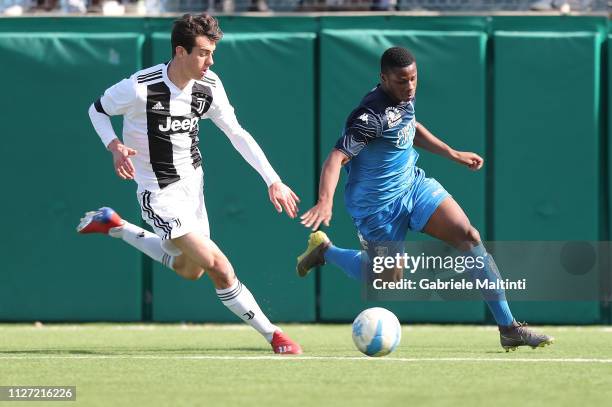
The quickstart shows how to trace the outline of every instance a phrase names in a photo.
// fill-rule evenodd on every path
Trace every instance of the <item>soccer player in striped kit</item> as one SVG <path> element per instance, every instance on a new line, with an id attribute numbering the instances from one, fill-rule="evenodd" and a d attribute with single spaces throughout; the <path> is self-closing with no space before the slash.
<path id="1" fill-rule="evenodd" d="M 174 23 L 171 39 L 173 60 L 140 71 L 109 88 L 88 110 L 92 124 L 107 149 L 112 153 L 116 174 L 123 179 L 136 180 L 143 219 L 154 229 L 154 234 L 124 220 L 109 207 L 87 213 L 77 228 L 80 233 L 105 233 L 123 240 L 186 279 L 196 280 L 206 272 L 214 284 L 218 297 L 232 312 L 259 332 L 271 345 L 276 354 L 300 354 L 302 348 L 268 320 L 251 293 L 237 278 L 230 262 L 211 238 L 203 193 L 202 159 L 198 146 L 199 120 L 209 118 L 224 132 L 242 156 L 261 176 L 267 184 L 270 200 L 278 212 L 285 210 L 289 217 L 295 218 L 299 200 L 296 194 L 283 183 L 252 136 L 239 125 L 220 78 L 209 69 L 213 64 L 213 54 L 222 34 L 216 19 L 207 15 L 185 15 Z M 115 135 L 109 116 L 123 115 L 123 142 Z"/>

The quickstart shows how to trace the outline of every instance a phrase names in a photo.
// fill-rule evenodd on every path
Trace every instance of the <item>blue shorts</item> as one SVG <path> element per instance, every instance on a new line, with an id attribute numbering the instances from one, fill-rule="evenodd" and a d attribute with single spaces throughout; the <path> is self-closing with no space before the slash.
<path id="1" fill-rule="evenodd" d="M 369 252 L 373 251 L 378 255 L 387 255 L 391 252 L 402 252 L 403 243 L 408 230 L 419 232 L 423 229 L 434 212 L 444 199 L 450 195 L 439 182 L 432 178 L 426 178 L 423 170 L 416 168 L 417 173 L 411 188 L 402 195 L 379 211 L 366 217 L 353 219 L 363 248 Z M 383 249 L 385 253 L 379 252 Z"/>

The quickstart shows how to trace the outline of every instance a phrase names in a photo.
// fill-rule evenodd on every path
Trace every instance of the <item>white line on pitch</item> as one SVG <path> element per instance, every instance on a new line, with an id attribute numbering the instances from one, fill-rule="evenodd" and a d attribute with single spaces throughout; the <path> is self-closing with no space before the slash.
<path id="1" fill-rule="evenodd" d="M 23 360 L 46 359 L 85 359 L 89 360 L 96 359 L 122 359 L 131 360 L 135 359 L 154 360 L 243 360 L 247 361 L 251 360 L 296 361 L 325 360 L 356 361 L 418 362 L 473 362 L 544 363 L 601 363 L 608 364 L 612 363 L 612 359 L 582 358 L 505 358 L 501 357 L 493 358 L 464 358 L 458 357 L 454 358 L 450 357 L 446 358 L 396 358 L 390 357 L 382 358 L 327 356 L 224 356 L 202 355 L 170 355 L 166 356 L 162 355 L 11 355 L 9 356 L 0 356 L 0 360 Z"/>

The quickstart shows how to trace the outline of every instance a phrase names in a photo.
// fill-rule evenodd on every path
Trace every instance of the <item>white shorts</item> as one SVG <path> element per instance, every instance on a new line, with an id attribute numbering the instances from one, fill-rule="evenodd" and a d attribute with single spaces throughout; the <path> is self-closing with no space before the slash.
<path id="1" fill-rule="evenodd" d="M 137 192 L 141 209 L 142 217 L 153 229 L 156 234 L 162 238 L 162 247 L 165 252 L 173 256 L 181 255 L 181 251 L 173 244 L 171 240 L 193 232 L 200 233 L 209 239 L 210 235 L 209 224 L 203 194 L 203 174 L 200 166 L 195 173 L 187 178 L 178 181 L 159 191 L 152 191 L 144 190 Z"/>

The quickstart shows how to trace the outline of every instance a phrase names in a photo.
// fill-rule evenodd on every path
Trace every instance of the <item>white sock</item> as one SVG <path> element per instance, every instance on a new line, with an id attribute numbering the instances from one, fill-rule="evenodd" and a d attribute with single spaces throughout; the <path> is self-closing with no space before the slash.
<path id="1" fill-rule="evenodd" d="M 174 257 L 167 254 L 161 247 L 161 238 L 157 235 L 128 222 L 125 222 L 121 227 L 117 227 L 110 230 L 109 235 L 120 238 L 129 244 L 153 259 L 161 263 L 168 268 L 172 268 Z"/>
<path id="2" fill-rule="evenodd" d="M 274 332 L 280 329 L 271 323 L 258 305 L 251 292 L 237 278 L 231 287 L 224 289 L 217 289 L 216 292 L 222 303 L 227 307 L 236 315 L 255 329 L 270 343 L 272 339 Z"/>

